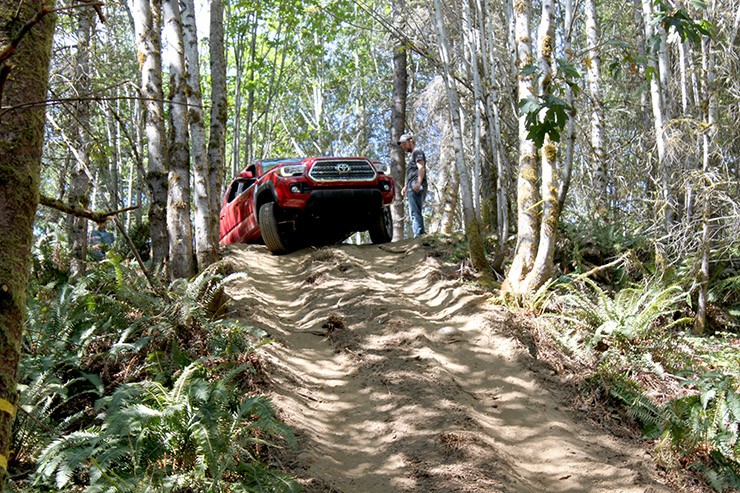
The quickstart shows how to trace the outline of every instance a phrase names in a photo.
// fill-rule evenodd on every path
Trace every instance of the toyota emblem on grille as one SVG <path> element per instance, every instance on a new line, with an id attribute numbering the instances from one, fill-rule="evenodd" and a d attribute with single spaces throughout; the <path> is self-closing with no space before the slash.
<path id="1" fill-rule="evenodd" d="M 338 173 L 343 175 L 348 174 L 350 173 L 351 169 L 350 165 L 346 163 L 338 163 L 335 168 L 337 172 Z"/>

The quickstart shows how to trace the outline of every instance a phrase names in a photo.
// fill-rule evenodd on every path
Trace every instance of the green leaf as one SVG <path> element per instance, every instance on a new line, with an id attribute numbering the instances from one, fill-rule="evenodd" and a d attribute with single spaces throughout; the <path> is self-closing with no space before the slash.
<path id="1" fill-rule="evenodd" d="M 655 68 L 651 66 L 646 66 L 645 69 L 645 73 L 647 81 L 649 82 L 651 81 L 653 77 L 657 77 L 657 72 Z"/>
<path id="2" fill-rule="evenodd" d="M 564 59 L 560 58 L 557 61 L 559 69 L 561 70 L 566 79 L 580 79 L 581 75 L 576 66 Z"/>
<path id="3" fill-rule="evenodd" d="M 619 48 L 625 49 L 629 49 L 633 46 L 628 42 L 623 40 L 617 39 L 611 39 L 607 41 L 607 45 L 612 46 Z"/>
<path id="4" fill-rule="evenodd" d="M 520 100 L 519 105 L 520 111 L 520 115 L 526 115 L 539 112 L 542 106 L 541 105 L 538 98 L 531 97 Z"/>
<path id="5" fill-rule="evenodd" d="M 525 66 L 520 72 L 520 76 L 527 77 L 535 74 L 539 71 L 537 65 L 533 64 L 531 65 Z"/>

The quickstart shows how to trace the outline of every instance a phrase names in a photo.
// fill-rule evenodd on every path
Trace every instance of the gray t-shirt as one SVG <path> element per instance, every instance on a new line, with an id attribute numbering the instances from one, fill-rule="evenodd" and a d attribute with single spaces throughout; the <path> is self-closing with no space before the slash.
<path id="1" fill-rule="evenodd" d="M 408 187 L 412 187 L 418 178 L 418 174 L 419 172 L 417 162 L 422 161 L 426 162 L 426 158 L 424 152 L 419 149 L 415 149 L 411 154 L 411 158 L 407 164 L 406 177 L 406 182 Z M 427 182 L 428 168 L 425 173 L 421 184 L 423 189 L 427 189 Z"/>

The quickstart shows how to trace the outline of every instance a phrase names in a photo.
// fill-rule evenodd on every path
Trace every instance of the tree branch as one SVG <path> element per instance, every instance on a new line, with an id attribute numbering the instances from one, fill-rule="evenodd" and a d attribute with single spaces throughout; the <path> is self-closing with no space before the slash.
<path id="1" fill-rule="evenodd" d="M 84 218 L 100 224 L 112 218 L 119 232 L 123 235 L 148 281 L 151 288 L 158 294 L 167 299 L 167 294 L 156 281 L 148 270 L 131 238 L 127 233 L 118 217 L 119 214 L 138 208 L 139 205 L 133 206 L 118 210 L 103 212 L 86 209 L 78 205 L 68 204 L 60 200 L 41 195 L 39 203 L 43 205 L 74 216 Z"/>
<path id="2" fill-rule="evenodd" d="M 579 274 L 574 277 L 574 280 L 578 280 L 590 277 L 598 273 L 611 268 L 619 265 L 627 260 L 631 254 L 629 250 L 616 259 L 608 263 L 603 265 L 597 266 L 586 272 Z"/>
<path id="3" fill-rule="evenodd" d="M 112 211 L 92 211 L 81 206 L 66 203 L 60 200 L 41 195 L 40 198 L 40 204 L 71 215 L 87 219 L 100 224 L 117 215 L 132 210 L 137 209 L 139 205 L 133 206 L 118 210 Z"/>

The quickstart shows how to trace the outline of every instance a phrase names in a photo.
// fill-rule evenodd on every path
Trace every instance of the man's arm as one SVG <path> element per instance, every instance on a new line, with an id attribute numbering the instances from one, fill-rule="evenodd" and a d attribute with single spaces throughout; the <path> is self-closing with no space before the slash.
<path id="1" fill-rule="evenodd" d="M 425 162 L 425 156 L 423 153 L 419 153 L 419 155 L 415 158 L 417 159 L 416 163 L 418 170 L 418 176 L 413 186 L 414 191 L 418 192 L 420 190 L 423 180 L 425 176 L 426 169 Z"/>

